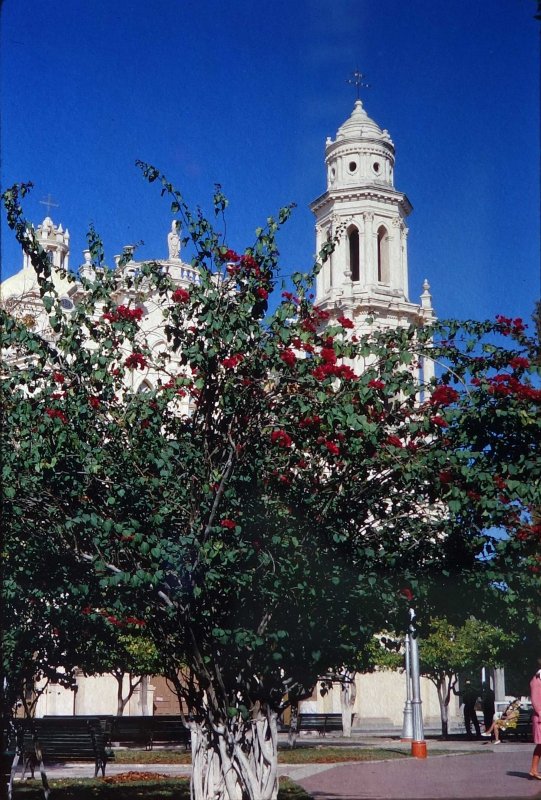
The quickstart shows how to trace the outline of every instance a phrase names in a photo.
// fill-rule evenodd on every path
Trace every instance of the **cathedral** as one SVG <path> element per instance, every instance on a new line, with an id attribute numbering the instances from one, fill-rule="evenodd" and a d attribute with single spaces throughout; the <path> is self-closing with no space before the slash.
<path id="1" fill-rule="evenodd" d="M 418 304 L 410 300 L 408 285 L 407 217 L 413 209 L 407 196 L 394 187 L 395 148 L 389 133 L 368 116 L 361 100 L 357 100 L 350 116 L 325 143 L 326 189 L 310 206 L 315 218 L 317 253 L 326 241 L 333 240 L 336 248 L 317 276 L 316 304 L 333 315 L 344 314 L 354 321 L 357 334 L 368 332 L 372 326 L 385 329 L 429 323 L 435 319 L 428 280 L 424 281 Z M 406 691 L 404 674 L 382 671 L 356 677 L 355 720 L 353 726 L 358 731 L 401 731 Z M 77 691 L 64 690 L 59 686 L 50 686 L 38 701 L 37 715 L 62 714 L 116 713 L 116 681 L 110 676 L 87 677 L 81 674 L 77 679 Z M 25 254 L 21 270 L 1 284 L 1 301 L 29 326 L 52 338 L 29 258 Z M 138 686 L 124 714 L 175 713 L 174 701 L 162 679 L 150 678 Z M 47 216 L 36 230 L 37 239 L 56 268 L 69 270 L 69 231 Z M 187 287 L 198 278 L 196 270 L 182 261 L 176 224 L 174 220 L 167 238 L 167 258 L 157 260 L 180 288 Z M 428 726 L 440 728 L 440 711 L 435 687 L 426 679 L 422 679 L 423 715 Z M 316 693 L 301 705 L 306 712 L 340 712 L 340 690 L 336 688 L 323 697 Z M 69 314 L 82 290 L 81 283 L 55 278 L 63 309 Z M 125 249 L 124 257 L 115 257 L 117 267 L 128 274 L 139 267 L 131 252 Z M 85 278 L 92 278 L 93 270 L 90 253 L 86 250 L 78 273 Z M 156 330 L 152 298 L 146 298 L 145 307 L 148 330 Z M 140 373 L 138 390 L 152 384 L 152 374 Z M 450 706 L 451 725 L 457 721 L 458 705 L 456 697 Z M 433 365 L 425 362 L 423 379 L 430 379 Z M 130 293 L 126 292 L 116 302 L 125 302 Z"/>

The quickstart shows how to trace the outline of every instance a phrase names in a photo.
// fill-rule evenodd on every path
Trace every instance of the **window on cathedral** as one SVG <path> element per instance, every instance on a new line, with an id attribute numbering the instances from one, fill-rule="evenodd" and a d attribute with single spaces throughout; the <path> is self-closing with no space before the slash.
<path id="1" fill-rule="evenodd" d="M 360 281 L 360 262 L 359 239 L 359 233 L 357 228 L 351 228 L 348 233 L 349 251 L 349 268 L 352 281 Z"/>
<path id="2" fill-rule="evenodd" d="M 349 171 L 352 173 L 356 171 L 357 167 L 357 163 L 354 161 L 350 161 L 349 164 Z"/>
<path id="3" fill-rule="evenodd" d="M 385 284 L 390 284 L 389 245 L 389 238 L 387 230 L 384 226 L 380 226 L 377 233 L 377 244 L 378 266 L 378 282 Z"/>
<path id="4" fill-rule="evenodd" d="M 378 162 L 374 162 L 373 164 L 373 168 L 374 172 L 379 173 L 380 167 L 379 163 Z"/>

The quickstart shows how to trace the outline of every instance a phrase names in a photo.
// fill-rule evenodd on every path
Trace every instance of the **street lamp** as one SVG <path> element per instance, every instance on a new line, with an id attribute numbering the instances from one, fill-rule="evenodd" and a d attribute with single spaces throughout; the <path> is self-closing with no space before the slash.
<path id="1" fill-rule="evenodd" d="M 416 626 L 416 617 L 414 609 L 410 607 L 409 612 L 409 624 L 408 631 L 412 698 L 411 702 L 412 708 L 412 740 L 411 753 L 413 757 L 422 758 L 427 758 L 427 753 L 426 742 L 424 738 L 420 684 L 419 654 L 418 647 L 418 632 Z"/>
<path id="2" fill-rule="evenodd" d="M 403 724 L 401 741 L 412 741 L 413 737 L 412 705 L 411 700 L 411 674 L 410 651 L 410 637 L 409 633 L 406 633 L 405 640 L 405 661 L 406 683 L 406 700 L 403 715 Z"/>

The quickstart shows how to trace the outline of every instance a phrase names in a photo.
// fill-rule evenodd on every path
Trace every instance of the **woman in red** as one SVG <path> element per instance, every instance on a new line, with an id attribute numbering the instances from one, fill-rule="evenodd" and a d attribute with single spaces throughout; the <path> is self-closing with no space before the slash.
<path id="1" fill-rule="evenodd" d="M 541 780 L 541 774 L 539 774 L 539 766 L 541 755 L 541 669 L 539 669 L 530 682 L 530 695 L 533 708 L 532 725 L 533 740 L 535 744 L 530 772 L 530 776 L 535 779 Z"/>

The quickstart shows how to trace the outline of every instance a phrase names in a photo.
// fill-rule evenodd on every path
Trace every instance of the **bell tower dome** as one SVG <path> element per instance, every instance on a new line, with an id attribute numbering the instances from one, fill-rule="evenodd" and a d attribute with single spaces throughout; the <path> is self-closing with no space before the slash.
<path id="1" fill-rule="evenodd" d="M 368 116 L 359 98 L 351 115 L 339 128 L 335 139 L 327 138 L 325 150 L 328 189 L 309 206 L 316 216 L 317 252 L 329 238 L 335 241 L 335 250 L 318 275 L 316 302 L 328 310 L 352 314 L 359 330 L 367 330 L 363 320 L 370 316 L 378 327 L 406 326 L 413 322 L 429 321 L 434 318 L 427 283 L 422 304 L 411 304 L 408 296 L 407 228 L 406 219 L 413 209 L 406 195 L 394 188 L 395 147 L 389 133 Z"/>

